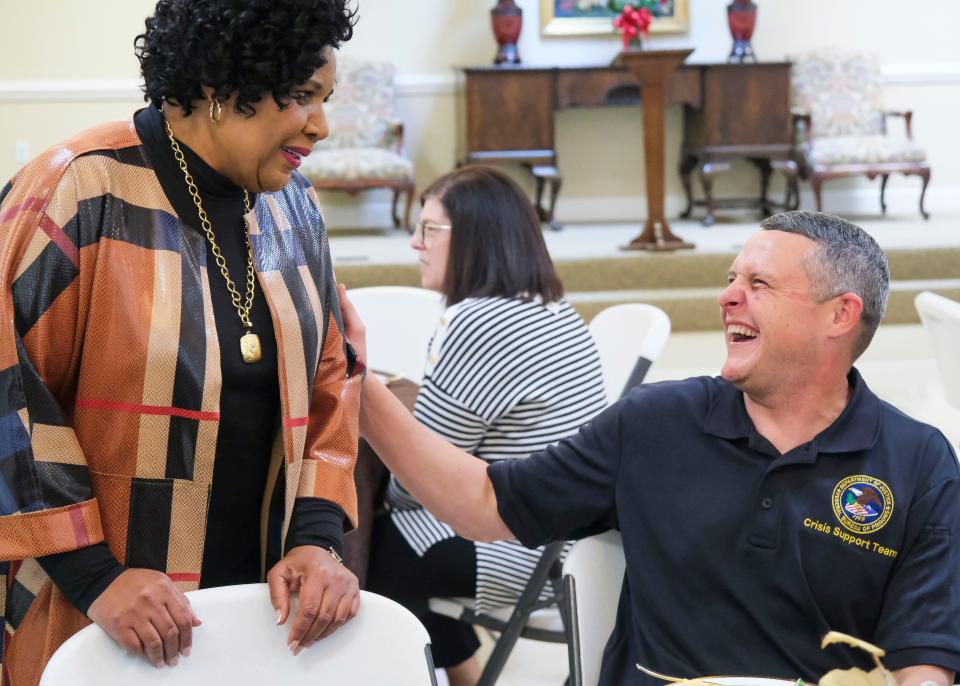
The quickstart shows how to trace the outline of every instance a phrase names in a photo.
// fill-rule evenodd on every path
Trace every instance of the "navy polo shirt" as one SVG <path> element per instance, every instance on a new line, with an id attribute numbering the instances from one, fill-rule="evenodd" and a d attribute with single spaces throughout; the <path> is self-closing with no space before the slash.
<path id="1" fill-rule="evenodd" d="M 849 376 L 853 396 L 841 415 L 815 439 L 782 455 L 756 431 L 745 409 L 742 393 L 722 379 L 705 377 L 640 386 L 569 439 L 527 459 L 499 461 L 488 468 L 504 523 L 530 548 L 552 540 L 575 539 L 616 527 L 622 533 L 627 569 L 614 630 L 606 647 L 600 685 L 659 684 L 634 668 L 636 663 L 679 677 L 728 674 L 757 675 L 816 681 L 831 668 L 872 667 L 865 654 L 834 646 L 821 652 L 818 641 L 829 629 L 851 634 L 886 648 L 889 669 L 929 663 L 960 672 L 960 546 L 960 472 L 952 448 L 938 430 L 911 419 L 875 396 L 854 369 Z"/>

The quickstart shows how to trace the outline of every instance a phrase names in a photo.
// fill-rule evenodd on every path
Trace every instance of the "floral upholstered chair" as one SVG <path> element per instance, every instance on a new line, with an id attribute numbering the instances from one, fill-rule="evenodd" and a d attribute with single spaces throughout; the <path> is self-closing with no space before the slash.
<path id="1" fill-rule="evenodd" d="M 821 188 L 824 180 L 844 176 L 865 175 L 869 178 L 881 177 L 880 203 L 882 212 L 886 212 L 884 193 L 890 173 L 921 176 L 920 211 L 925 220 L 929 216 L 924 207 L 924 198 L 930 175 L 926 154 L 912 139 L 912 111 L 887 111 L 883 109 L 880 69 L 875 57 L 831 50 L 794 59 L 792 69 L 792 103 L 801 176 L 811 183 L 818 211 L 822 209 Z M 904 120 L 905 135 L 890 134 L 887 130 L 887 117 L 897 116 Z"/>
<path id="2" fill-rule="evenodd" d="M 410 214 L 414 191 L 412 162 L 402 155 L 403 125 L 396 119 L 395 106 L 394 67 L 388 64 L 364 62 L 340 58 L 335 93 L 326 109 L 330 133 L 328 138 L 316 144 L 311 154 L 304 159 L 300 170 L 317 190 L 340 190 L 353 195 L 360 191 L 377 188 L 393 189 L 392 215 L 395 228 L 401 226 L 401 220 L 396 210 L 400 194 L 406 195 L 402 227 L 410 229 Z"/>

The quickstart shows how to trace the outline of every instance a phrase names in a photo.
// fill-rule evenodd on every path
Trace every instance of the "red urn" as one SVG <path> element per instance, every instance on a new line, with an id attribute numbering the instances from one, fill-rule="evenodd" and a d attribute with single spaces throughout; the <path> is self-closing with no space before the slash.
<path id="1" fill-rule="evenodd" d="M 734 42 L 727 62 L 757 61 L 750 42 L 756 23 L 757 5 L 750 0 L 733 0 L 727 7 L 728 24 Z"/>
<path id="2" fill-rule="evenodd" d="M 516 44 L 522 28 L 522 9 L 515 4 L 514 0 L 498 0 L 497 4 L 491 11 L 491 16 L 493 31 L 499 47 L 494 62 L 496 64 L 517 64 L 521 62 Z"/>

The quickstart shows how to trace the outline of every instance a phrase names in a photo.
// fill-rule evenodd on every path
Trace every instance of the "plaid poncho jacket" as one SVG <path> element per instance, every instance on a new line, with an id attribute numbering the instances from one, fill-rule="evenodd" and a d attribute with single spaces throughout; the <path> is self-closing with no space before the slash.
<path id="1" fill-rule="evenodd" d="M 33 558 L 105 541 L 121 563 L 163 570 L 185 591 L 198 587 L 219 422 L 220 362 L 204 236 L 182 224 L 162 191 L 131 121 L 102 125 L 52 149 L 24 168 L 0 195 L 0 561 L 5 587 L 0 590 L 0 614 L 4 618 L 3 683 L 24 686 L 35 684 L 49 656 L 66 638 L 90 622 L 64 600 Z M 277 340 L 281 406 L 274 463 L 286 465 L 285 532 L 296 497 L 320 497 L 339 504 L 355 524 L 356 504 L 353 475 L 358 436 L 360 370 L 344 340 L 327 241 L 315 193 L 297 173 L 283 191 L 261 194 L 248 218 L 257 275 L 271 311 Z"/>

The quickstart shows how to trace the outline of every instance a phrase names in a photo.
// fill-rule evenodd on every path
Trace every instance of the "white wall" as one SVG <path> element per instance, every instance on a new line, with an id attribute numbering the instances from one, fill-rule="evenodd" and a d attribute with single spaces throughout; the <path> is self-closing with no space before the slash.
<path id="1" fill-rule="evenodd" d="M 155 0 L 46 0 L 31 2 L 0 0 L 0 17 L 8 28 L 0 45 L 0 177 L 6 178 L 19 166 L 15 154 L 17 142 L 26 142 L 32 154 L 99 120 L 128 116 L 139 104 L 136 63 L 131 44 Z M 759 14 L 753 45 L 761 59 L 776 60 L 817 47 L 840 46 L 878 53 L 885 73 L 887 106 L 914 109 L 916 138 L 928 149 L 933 172 L 927 207 L 933 211 L 960 208 L 960 161 L 953 113 L 960 111 L 960 52 L 954 32 L 960 20 L 960 1 L 939 0 L 758 0 Z M 399 108 L 408 130 L 408 150 L 415 161 L 419 188 L 455 164 L 459 116 L 455 66 L 489 63 L 495 51 L 488 12 L 494 0 L 363 0 L 355 38 L 343 48 L 343 54 L 393 62 L 398 66 Z M 565 180 L 557 215 L 566 220 L 635 220 L 643 213 L 642 132 L 636 107 L 561 112 L 557 119 L 558 154 Z M 524 63 L 535 65 L 607 64 L 619 47 L 618 37 L 557 38 L 540 36 L 539 0 L 517 0 L 526 16 L 519 47 Z M 724 61 L 730 45 L 723 0 L 690 0 L 690 31 L 685 34 L 651 37 L 647 47 L 694 47 L 693 61 Z M 330 224 L 341 226 L 386 225 L 385 194 L 376 192 L 354 198 L 325 196 Z M 877 183 L 853 178 L 829 183 L 828 208 L 876 210 Z M 668 211 L 679 209 L 681 188 L 674 172 L 680 143 L 681 108 L 670 108 L 667 119 Z M 915 213 L 917 180 L 891 179 L 889 192 L 892 212 Z M 757 180 L 746 163 L 716 183 L 719 194 L 752 194 Z"/>

